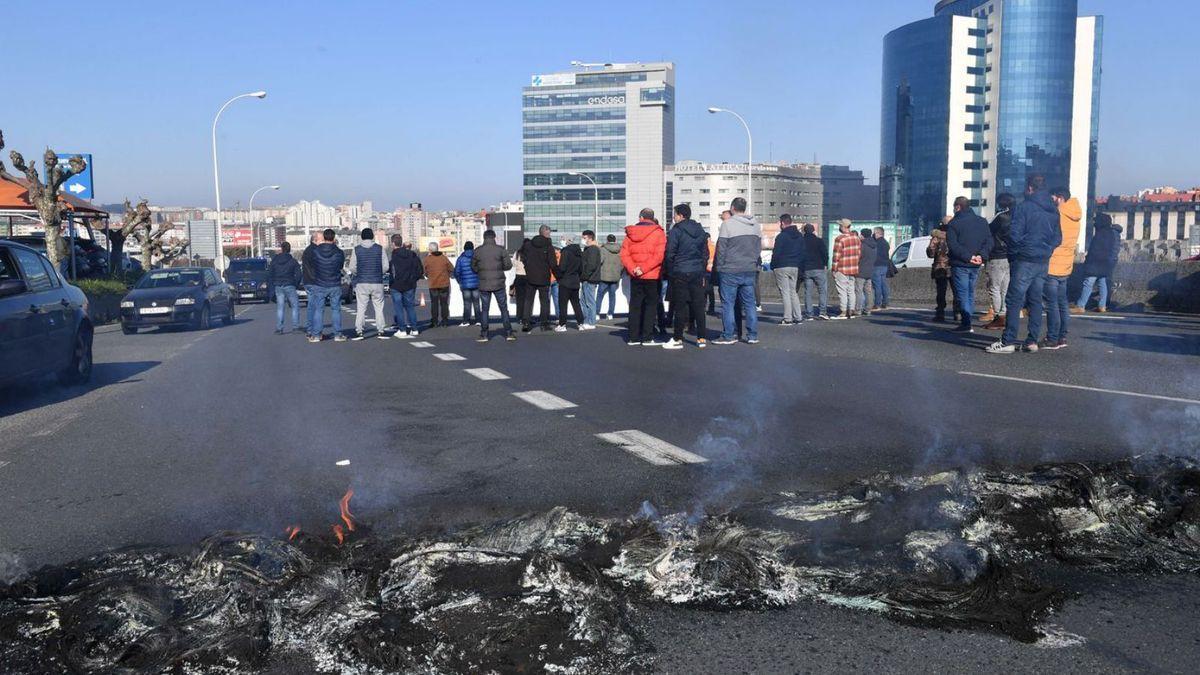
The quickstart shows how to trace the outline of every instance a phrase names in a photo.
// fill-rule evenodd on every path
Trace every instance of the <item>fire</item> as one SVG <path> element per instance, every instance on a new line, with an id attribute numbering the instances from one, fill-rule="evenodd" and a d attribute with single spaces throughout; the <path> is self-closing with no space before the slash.
<path id="1" fill-rule="evenodd" d="M 343 544 L 348 533 L 356 531 L 355 519 L 349 508 L 349 503 L 354 493 L 352 489 L 348 489 L 344 495 L 339 499 L 339 513 L 342 524 L 335 524 L 330 527 L 339 546 Z M 302 532 L 298 525 L 285 527 L 284 531 L 288 536 L 288 540 L 293 541 Z"/>
<path id="2" fill-rule="evenodd" d="M 355 531 L 355 526 L 353 520 L 353 516 L 349 509 L 349 502 L 354 493 L 352 489 L 348 489 L 339 502 L 340 516 L 346 526 L 346 530 L 350 532 Z"/>
<path id="3" fill-rule="evenodd" d="M 294 540 L 296 536 L 301 532 L 299 526 L 290 526 L 286 528 L 284 532 L 288 534 L 288 540 L 290 541 Z"/>
<path id="4" fill-rule="evenodd" d="M 332 528 L 333 533 L 336 538 L 339 545 L 343 544 L 345 536 L 342 526 L 334 524 Z"/>

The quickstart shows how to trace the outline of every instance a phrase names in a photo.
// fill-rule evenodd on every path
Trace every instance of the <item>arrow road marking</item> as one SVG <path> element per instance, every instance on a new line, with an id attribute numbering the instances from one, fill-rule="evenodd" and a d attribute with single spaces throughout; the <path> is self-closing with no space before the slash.
<path id="1" fill-rule="evenodd" d="M 415 342 L 410 342 L 409 344 L 414 347 L 419 348 L 430 348 L 434 347 L 434 344 L 428 342 L 420 341 Z"/>
<path id="2" fill-rule="evenodd" d="M 524 392 L 514 392 L 513 395 L 535 406 L 544 410 L 559 410 L 577 407 L 576 404 L 541 390 L 535 390 Z"/>
<path id="3" fill-rule="evenodd" d="M 465 369 L 465 372 L 483 381 L 502 380 L 509 379 L 508 376 L 495 370 L 488 368 L 475 368 L 473 369 Z"/>
<path id="4" fill-rule="evenodd" d="M 618 446 L 630 453 L 652 464 L 659 465 L 671 465 L 705 463 L 707 459 L 638 430 L 627 430 L 595 435 L 602 440 Z"/>
<path id="5" fill-rule="evenodd" d="M 435 353 L 433 356 L 443 361 L 461 361 L 466 360 L 466 357 L 453 353 Z"/>

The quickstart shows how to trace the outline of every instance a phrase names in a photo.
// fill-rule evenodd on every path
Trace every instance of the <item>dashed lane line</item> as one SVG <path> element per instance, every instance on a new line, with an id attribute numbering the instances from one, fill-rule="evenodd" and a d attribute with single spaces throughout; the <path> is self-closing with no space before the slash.
<path id="1" fill-rule="evenodd" d="M 965 371 L 959 371 L 958 374 L 962 375 L 1048 386 L 1053 387 L 1102 393 L 1165 401 L 1200 405 L 1200 400 L 1182 398 L 1111 389 L 1091 387 L 1086 386 L 1036 380 L 1015 377 Z"/>
<path id="2" fill-rule="evenodd" d="M 0 461 L 0 469 L 1 469 L 10 464 L 12 462 L 4 461 Z"/>
<path id="3" fill-rule="evenodd" d="M 56 421 L 52 423 L 46 428 L 32 433 L 31 436 L 36 437 L 42 437 L 49 436 L 57 432 L 79 416 L 78 411 L 61 415 Z"/>
<path id="4" fill-rule="evenodd" d="M 597 438 L 617 446 L 630 453 L 652 464 L 661 466 L 706 463 L 707 459 L 638 430 L 626 430 L 615 432 L 596 434 Z"/>
<path id="5" fill-rule="evenodd" d="M 574 403 L 558 397 L 545 391 L 539 390 L 519 392 L 513 392 L 513 395 L 535 406 L 544 410 L 562 410 L 577 407 Z"/>
<path id="6" fill-rule="evenodd" d="M 481 380 L 486 381 L 502 380 L 509 379 L 509 376 L 490 368 L 473 368 L 471 369 L 465 369 L 465 372 Z"/>
<path id="7" fill-rule="evenodd" d="M 436 353 L 432 355 L 438 359 L 444 361 L 463 361 L 467 358 L 455 353 Z"/>
<path id="8" fill-rule="evenodd" d="M 433 343 L 422 341 L 418 341 L 414 342 L 407 343 L 416 348 L 431 348 L 435 346 Z"/>

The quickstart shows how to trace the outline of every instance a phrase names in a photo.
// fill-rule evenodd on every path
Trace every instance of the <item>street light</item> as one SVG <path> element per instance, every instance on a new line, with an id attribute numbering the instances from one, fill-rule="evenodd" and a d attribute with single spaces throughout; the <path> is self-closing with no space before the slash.
<path id="1" fill-rule="evenodd" d="M 598 233 L 598 189 L 595 180 L 589 175 L 585 173 L 576 171 L 569 171 L 567 175 L 576 176 L 581 176 L 587 179 L 592 183 L 594 190 L 594 222 L 593 231 Z"/>
<path id="2" fill-rule="evenodd" d="M 281 186 L 277 185 L 267 185 L 259 188 L 252 193 L 249 202 L 249 212 L 252 238 L 251 249 L 251 256 L 254 257 L 254 251 L 256 238 L 254 236 L 253 207 L 254 198 L 260 192 L 267 189 L 279 190 Z"/>
<path id="3" fill-rule="evenodd" d="M 717 107 L 709 107 L 707 112 L 715 114 L 724 112 L 732 115 L 738 119 L 746 130 L 748 141 L 747 183 L 747 194 L 748 192 L 747 205 L 748 210 L 752 216 L 753 210 L 752 176 L 752 159 L 753 155 L 752 136 L 748 125 L 743 117 L 734 111 Z"/>
<path id="4" fill-rule="evenodd" d="M 216 260 L 218 271 L 223 274 L 225 269 L 222 239 L 222 219 L 220 197 L 220 191 L 217 149 L 217 125 L 221 115 L 227 107 L 237 100 L 243 98 L 254 98 L 263 99 L 266 95 L 266 91 L 257 91 L 236 96 L 228 100 L 217 112 L 212 125 L 212 148 L 216 205 L 216 241 L 217 251 Z"/>

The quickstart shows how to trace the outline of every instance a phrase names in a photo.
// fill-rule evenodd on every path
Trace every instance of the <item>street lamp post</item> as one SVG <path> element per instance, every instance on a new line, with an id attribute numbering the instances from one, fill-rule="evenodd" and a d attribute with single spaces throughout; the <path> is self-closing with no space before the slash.
<path id="1" fill-rule="evenodd" d="M 216 243 L 217 251 L 216 258 L 217 269 L 222 275 L 225 270 L 222 237 L 222 215 L 221 211 L 219 173 L 217 149 L 217 125 L 221 115 L 227 107 L 237 100 L 243 98 L 265 98 L 266 91 L 257 91 L 236 96 L 228 100 L 217 112 L 212 123 L 212 147 L 216 208 Z"/>
<path id="2" fill-rule="evenodd" d="M 749 214 L 753 214 L 752 168 L 753 149 L 751 132 L 747 123 L 743 117 L 734 111 L 717 107 L 709 107 L 707 112 L 715 114 L 724 112 L 732 115 L 738 119 L 744 127 L 747 134 L 748 142 L 747 185 L 747 207 Z"/>
<path id="3" fill-rule="evenodd" d="M 281 186 L 277 185 L 269 185 L 267 186 L 263 186 L 254 191 L 251 196 L 249 202 L 249 214 L 251 221 L 251 232 L 252 236 L 251 249 L 251 256 L 254 257 L 254 252 L 256 240 L 254 235 L 255 227 L 253 220 L 253 202 L 258 193 L 266 189 L 279 190 Z"/>
<path id="4" fill-rule="evenodd" d="M 594 222 L 593 231 L 598 234 L 598 188 L 594 179 L 586 173 L 575 171 L 569 171 L 567 175 L 584 177 L 592 183 L 594 190 Z"/>

